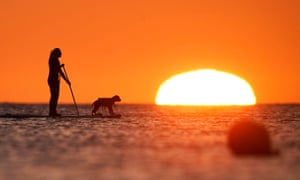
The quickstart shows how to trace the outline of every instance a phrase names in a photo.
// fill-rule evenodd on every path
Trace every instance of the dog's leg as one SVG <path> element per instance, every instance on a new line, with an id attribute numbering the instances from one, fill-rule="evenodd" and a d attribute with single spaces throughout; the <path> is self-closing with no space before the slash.
<path id="1" fill-rule="evenodd" d="M 110 115 L 114 115 L 113 108 L 112 106 L 114 105 L 112 105 L 107 107 L 109 111 L 109 113 Z"/>

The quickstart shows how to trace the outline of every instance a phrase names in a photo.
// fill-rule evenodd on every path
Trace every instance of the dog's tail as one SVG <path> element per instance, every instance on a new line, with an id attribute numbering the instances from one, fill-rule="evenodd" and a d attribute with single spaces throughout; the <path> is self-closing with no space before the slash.
<path id="1" fill-rule="evenodd" d="M 96 103 L 98 100 L 98 99 L 94 101 L 91 105 L 92 108 L 94 108 Z"/>
<path id="2" fill-rule="evenodd" d="M 91 104 L 92 114 L 92 115 L 96 114 L 96 110 L 95 109 L 96 105 L 96 101 L 95 101 Z"/>

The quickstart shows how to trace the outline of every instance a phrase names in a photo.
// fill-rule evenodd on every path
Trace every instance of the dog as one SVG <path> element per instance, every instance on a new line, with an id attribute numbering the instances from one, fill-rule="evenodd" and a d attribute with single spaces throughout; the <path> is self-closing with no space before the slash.
<path id="1" fill-rule="evenodd" d="M 111 116 L 112 115 L 116 115 L 113 110 L 113 106 L 115 105 L 115 102 L 120 102 L 121 100 L 121 98 L 117 95 L 114 96 L 110 98 L 99 98 L 95 101 L 92 104 L 92 116 L 96 115 L 99 108 L 102 107 L 103 109 L 107 108 Z"/>

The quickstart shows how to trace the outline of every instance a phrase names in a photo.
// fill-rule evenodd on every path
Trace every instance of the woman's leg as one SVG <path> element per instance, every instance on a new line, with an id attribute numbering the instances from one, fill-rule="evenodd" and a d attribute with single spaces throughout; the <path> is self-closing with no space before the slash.
<path id="1" fill-rule="evenodd" d="M 56 109 L 58 101 L 59 95 L 59 82 L 57 83 L 53 83 L 49 84 L 51 96 L 50 95 L 49 110 L 49 115 L 55 115 L 57 114 Z"/>

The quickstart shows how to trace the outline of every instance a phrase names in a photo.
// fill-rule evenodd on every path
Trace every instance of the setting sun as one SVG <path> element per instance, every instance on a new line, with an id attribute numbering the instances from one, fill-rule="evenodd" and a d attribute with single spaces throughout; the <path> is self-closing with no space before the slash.
<path id="1" fill-rule="evenodd" d="M 252 105 L 256 103 L 256 98 L 251 87 L 247 81 L 233 74 L 225 72 L 215 70 L 211 69 L 201 69 L 199 70 L 191 71 L 176 75 L 170 78 L 166 81 L 160 86 L 155 99 L 157 105 L 210 105 Z"/>

